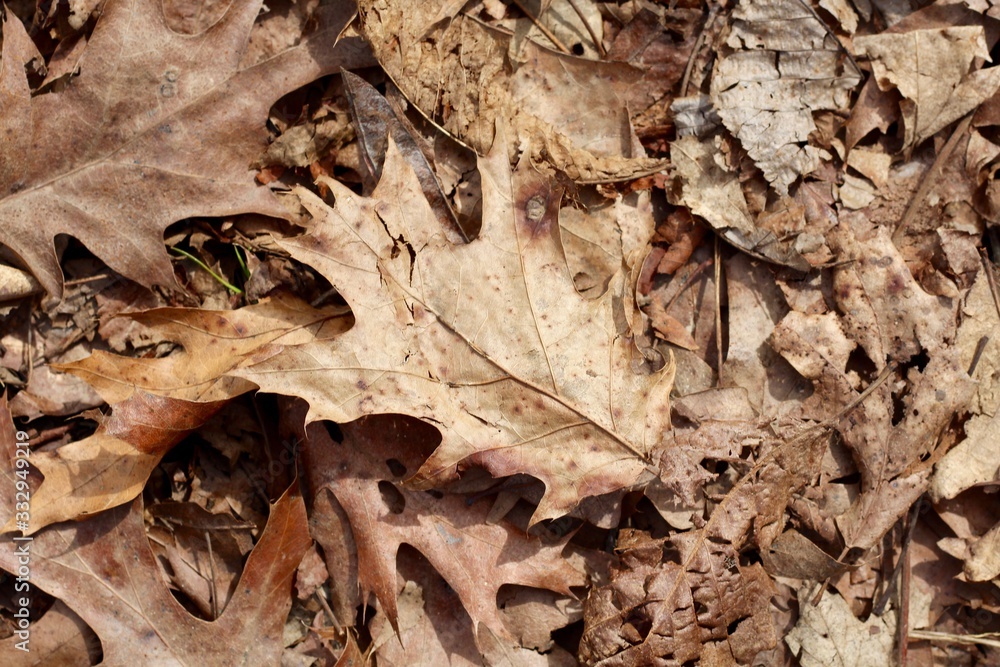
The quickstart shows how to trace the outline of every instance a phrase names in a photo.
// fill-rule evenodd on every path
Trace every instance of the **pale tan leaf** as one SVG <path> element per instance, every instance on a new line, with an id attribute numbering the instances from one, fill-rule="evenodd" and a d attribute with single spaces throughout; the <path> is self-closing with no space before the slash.
<path id="1" fill-rule="evenodd" d="M 900 33 L 887 33 L 859 37 L 854 41 L 858 54 L 870 58 L 877 83 L 884 90 L 895 86 L 908 101 L 902 107 L 905 124 L 905 145 L 914 146 L 977 107 L 1000 88 L 1000 71 L 995 68 L 986 70 L 976 69 L 975 63 L 990 58 L 982 26 L 954 26 L 934 29 L 921 29 Z"/>
<path id="2" fill-rule="evenodd" d="M 893 651 L 895 632 L 895 613 L 891 610 L 880 617 L 872 615 L 865 623 L 856 618 L 842 597 L 829 591 L 824 592 L 818 604 L 812 604 L 812 598 L 815 593 L 812 586 L 807 584 L 800 588 L 798 595 L 801 617 L 795 627 L 786 635 L 785 640 L 804 667 L 882 667 L 893 663 Z"/>
<path id="3" fill-rule="evenodd" d="M 585 497 L 619 491 L 650 479 L 649 462 L 669 421 L 668 398 L 673 365 L 651 374 L 637 373 L 632 365 L 644 363 L 622 322 L 634 297 L 622 270 L 613 277 L 606 293 L 594 301 L 577 294 L 563 258 L 555 216 L 560 198 L 547 179 L 528 166 L 511 173 L 503 148 L 480 160 L 484 195 L 484 224 L 480 236 L 467 245 L 451 246 L 433 216 L 409 168 L 392 148 L 373 200 L 361 198 L 334 181 L 326 181 L 338 200 L 334 210 L 303 189 L 298 195 L 316 219 L 309 235 L 281 243 L 291 254 L 328 276 L 355 311 L 357 323 L 334 343 L 299 346 L 261 363 L 230 373 L 251 380 L 266 391 L 302 396 L 310 403 L 310 418 L 344 423 L 367 414 L 403 413 L 430 421 L 442 431 L 442 445 L 415 476 L 419 484 L 432 485 L 454 477 L 461 465 L 480 464 L 499 477 L 525 472 L 543 480 L 547 490 L 533 520 L 564 515 Z"/>
<path id="4" fill-rule="evenodd" d="M 969 555 L 964 564 L 964 571 L 969 580 L 976 582 L 994 580 L 1000 573 L 1000 524 L 997 524 L 986 533 L 969 545 Z"/>

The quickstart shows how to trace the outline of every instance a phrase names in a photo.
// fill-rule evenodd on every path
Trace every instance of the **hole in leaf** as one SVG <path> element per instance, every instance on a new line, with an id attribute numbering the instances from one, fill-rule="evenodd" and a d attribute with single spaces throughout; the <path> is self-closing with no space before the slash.
<path id="1" fill-rule="evenodd" d="M 861 476 L 860 472 L 855 472 L 848 475 L 838 478 L 831 480 L 831 483 L 837 484 L 848 485 L 858 484 L 861 480 Z"/>
<path id="2" fill-rule="evenodd" d="M 743 619 L 739 619 L 727 625 L 727 634 L 730 636 L 734 635 L 739 625 Z"/>
<path id="3" fill-rule="evenodd" d="M 553 631 L 551 634 L 554 643 L 566 650 L 570 653 L 574 655 L 578 654 L 580 641 L 582 637 L 584 628 L 584 622 L 582 619 Z"/>
<path id="4" fill-rule="evenodd" d="M 909 367 L 916 367 L 919 371 L 923 372 L 930 360 L 928 355 L 925 350 L 921 349 L 921 351 L 913 357 L 907 365 Z"/>
<path id="5" fill-rule="evenodd" d="M 392 483 L 385 481 L 379 481 L 378 486 L 383 502 L 392 514 L 401 514 L 405 509 L 405 499 L 401 492 Z"/>
<path id="6" fill-rule="evenodd" d="M 874 363 L 867 355 L 862 347 L 858 346 L 850 353 L 846 366 L 846 370 L 848 373 L 852 371 L 856 372 L 864 383 L 868 384 L 874 380 L 877 375 L 877 369 Z"/>
<path id="7" fill-rule="evenodd" d="M 646 639 L 652 627 L 652 621 L 648 618 L 633 612 L 628 618 L 626 622 L 634 627 L 639 636 L 644 640 Z"/>
<path id="8" fill-rule="evenodd" d="M 893 408 L 892 425 L 894 426 L 898 425 L 905 417 L 905 408 L 902 396 L 893 392 L 892 397 Z"/>
<path id="9" fill-rule="evenodd" d="M 330 437 L 339 444 L 342 444 L 344 440 L 343 434 L 338 424 L 328 421 L 323 422 L 323 423 Z"/>
<path id="10" fill-rule="evenodd" d="M 577 56 L 584 56 L 585 50 L 582 43 L 578 43 L 574 44 L 571 48 L 572 53 Z"/>
<path id="11" fill-rule="evenodd" d="M 386 460 L 386 464 L 392 474 L 396 477 L 402 477 L 406 475 L 407 469 L 405 465 L 397 459 L 393 458 Z"/>

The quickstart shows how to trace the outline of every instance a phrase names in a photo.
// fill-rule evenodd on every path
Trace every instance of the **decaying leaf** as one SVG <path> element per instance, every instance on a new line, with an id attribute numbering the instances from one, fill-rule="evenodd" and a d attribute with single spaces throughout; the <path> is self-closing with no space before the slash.
<path id="1" fill-rule="evenodd" d="M 724 665 L 748 664 L 760 651 L 772 646 L 776 640 L 768 608 L 773 584 L 759 565 L 742 565 L 732 547 L 702 542 L 697 534 L 682 536 L 675 541 L 653 540 L 639 531 L 622 531 L 618 548 L 622 555 L 622 565 L 613 569 L 610 584 L 593 590 L 585 605 L 585 628 L 580 657 L 589 664 L 617 665 L 702 663 Z M 683 566 L 664 557 L 670 552 L 681 560 Z"/>
<path id="2" fill-rule="evenodd" d="M 462 247 L 450 244 L 430 210 L 409 167 L 392 147 L 379 185 L 371 199 L 361 198 L 334 181 L 324 181 L 337 198 L 334 210 L 303 189 L 298 194 L 315 219 L 309 235 L 280 243 L 295 257 L 327 275 L 356 313 L 357 323 L 333 345 L 305 345 L 231 374 L 250 380 L 266 391 L 301 396 L 310 403 L 310 418 L 346 423 L 366 414 L 403 413 L 429 421 L 442 431 L 442 444 L 411 481 L 430 486 L 454 477 L 460 468 L 477 463 L 498 477 L 525 472 L 540 479 L 547 488 L 533 521 L 565 515 L 585 497 L 620 491 L 652 478 L 649 466 L 669 419 L 667 401 L 673 366 L 651 373 L 635 372 L 644 362 L 632 340 L 626 311 L 635 300 L 625 266 L 614 276 L 602 297 L 590 301 L 577 293 L 563 258 L 556 219 L 560 197 L 549 181 L 529 166 L 511 172 L 503 148 L 480 160 L 484 195 L 484 225 L 479 237 Z M 637 231 L 623 230 L 622 238 L 642 237 Z"/>
<path id="3" fill-rule="evenodd" d="M 0 88 L 0 128 L 6 137 L 0 149 L 0 215 L 5 221 L 0 241 L 15 252 L 51 295 L 61 295 L 61 272 L 52 239 L 59 234 L 71 234 L 115 270 L 146 286 L 175 284 L 173 271 L 163 247 L 163 230 L 174 221 L 197 215 L 216 216 L 252 211 L 288 219 L 293 217 L 268 189 L 256 185 L 249 166 L 266 147 L 265 121 L 270 105 L 284 94 L 342 66 L 360 66 L 364 60 L 356 42 L 333 46 L 349 14 L 340 17 L 340 23 L 305 40 L 302 44 L 256 66 L 238 69 L 250 28 L 261 6 L 259 1 L 234 4 L 217 23 L 200 35 L 185 35 L 171 31 L 156 0 L 112 0 L 107 3 L 79 61 L 79 73 L 64 90 L 31 97 L 23 67 L 36 53 L 19 20 L 5 20 Z"/>
<path id="4" fill-rule="evenodd" d="M 778 193 L 784 195 L 797 178 L 814 171 L 826 155 L 823 150 L 809 144 L 809 135 L 816 130 L 812 113 L 824 110 L 846 111 L 853 90 L 861 80 L 860 73 L 828 29 L 807 5 L 797 0 L 742 0 L 732 13 L 732 23 L 725 43 L 729 50 L 717 62 L 711 83 L 712 101 L 727 129 L 736 136 Z"/>
<path id="5" fill-rule="evenodd" d="M 416 4 L 396 0 L 363 0 L 359 5 L 363 30 L 385 71 L 414 106 L 449 133 L 484 156 L 493 146 L 497 119 L 504 118 L 512 124 L 508 147 L 513 155 L 524 145 L 530 146 L 532 160 L 546 163 L 575 180 L 622 180 L 666 166 L 663 162 L 634 154 L 628 116 L 623 100 L 627 86 L 641 79 L 642 71 L 625 63 L 595 61 L 559 55 L 525 41 L 517 62 L 509 53 L 511 36 L 457 13 L 460 5 L 444 0 Z"/>
<path id="6" fill-rule="evenodd" d="M 671 144 L 671 159 L 674 164 L 678 188 L 672 192 L 672 202 L 690 208 L 691 212 L 705 220 L 731 243 L 749 253 L 800 270 L 808 270 L 809 264 L 796 248 L 797 244 L 779 243 L 773 232 L 759 227 L 751 213 L 737 175 L 726 163 L 719 140 L 711 137 L 701 141 L 689 134 Z"/>

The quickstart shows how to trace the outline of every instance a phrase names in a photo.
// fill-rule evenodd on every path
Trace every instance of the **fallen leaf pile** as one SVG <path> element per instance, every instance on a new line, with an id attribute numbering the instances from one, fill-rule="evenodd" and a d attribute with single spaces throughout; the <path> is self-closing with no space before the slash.
<path id="1" fill-rule="evenodd" d="M 1000 286 L 1000 69 L 1000 12 L 992 2 L 705 1 L 301 0 L 114 0 L 37 4 L 19 0 L 3 6 L 0 70 L 0 408 L 0 640 L 5 664 L 394 665 L 992 665 L 1000 661 Z"/>

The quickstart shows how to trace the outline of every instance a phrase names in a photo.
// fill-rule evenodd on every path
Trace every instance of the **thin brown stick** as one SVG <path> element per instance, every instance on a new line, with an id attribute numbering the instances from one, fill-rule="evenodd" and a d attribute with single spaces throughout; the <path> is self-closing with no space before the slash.
<path id="1" fill-rule="evenodd" d="M 893 233 L 892 240 L 896 242 L 908 226 L 912 223 L 917 211 L 923 203 L 931 188 L 937 184 L 942 168 L 947 162 L 962 137 L 969 128 L 974 112 L 970 112 L 959 123 L 946 143 L 937 156 L 931 168 L 924 176 L 916 192 Z"/>
<path id="2" fill-rule="evenodd" d="M 559 50 L 568 55 L 572 52 L 546 27 L 528 10 L 521 0 L 512 0 L 517 7 L 525 14 Z"/>
<path id="3" fill-rule="evenodd" d="M 711 264 L 714 261 L 710 259 L 704 261 L 692 270 L 684 280 L 677 292 L 673 295 L 664 307 L 664 312 L 668 312 L 678 299 Z"/>
<path id="4" fill-rule="evenodd" d="M 995 277 L 993 271 L 993 266 L 986 256 L 984 250 L 981 250 L 981 259 L 994 304 L 998 317 L 1000 317 L 1000 293 L 997 288 Z"/>
<path id="5" fill-rule="evenodd" d="M 717 377 L 721 378 L 721 372 L 723 361 L 722 329 L 721 310 L 721 260 L 720 243 L 718 235 L 715 234 L 714 253 L 715 325 L 716 348 L 717 358 Z"/>
<path id="6" fill-rule="evenodd" d="M 213 621 L 218 619 L 219 615 L 214 558 L 210 533 L 206 530 L 204 533 L 208 548 L 208 553 L 210 577 L 209 580 L 211 600 L 211 609 Z"/>
<path id="7" fill-rule="evenodd" d="M 74 286 L 102 280 L 106 279 L 110 279 L 114 277 L 111 273 L 101 273 L 96 275 L 92 276 L 68 280 L 64 281 L 64 287 Z"/>
<path id="8" fill-rule="evenodd" d="M 683 97 L 687 95 L 687 90 L 694 65 L 706 39 L 706 35 L 712 27 L 717 16 L 717 11 L 714 6 L 710 11 L 709 15 L 701 32 L 698 37 L 687 62 L 679 90 L 679 96 Z"/>
<path id="9" fill-rule="evenodd" d="M 904 567 L 904 556 L 909 547 L 923 500 L 918 498 L 911 511 L 909 519 L 906 525 L 906 529 L 901 538 L 900 557 L 886 583 L 886 588 L 873 607 L 872 614 L 876 616 L 881 616 L 891 598 L 894 594 Z"/>
<path id="10" fill-rule="evenodd" d="M 570 5 L 580 19 L 590 36 L 601 58 L 603 58 L 608 54 L 604 48 L 603 45 L 581 10 L 574 0 L 568 0 Z"/>
<path id="11" fill-rule="evenodd" d="M 333 611 L 325 597 L 325 593 L 322 593 L 322 589 L 317 589 L 313 594 L 323 609 L 327 618 L 339 634 L 344 631 L 339 623 Z"/>

